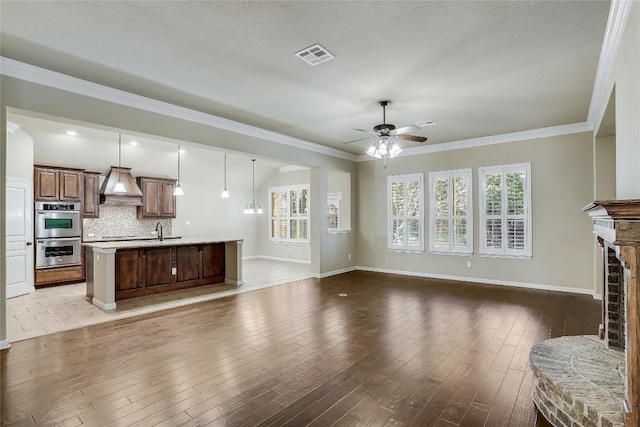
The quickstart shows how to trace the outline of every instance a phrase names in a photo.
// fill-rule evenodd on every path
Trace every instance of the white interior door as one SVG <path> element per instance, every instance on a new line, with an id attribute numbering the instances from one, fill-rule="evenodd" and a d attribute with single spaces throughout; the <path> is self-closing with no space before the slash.
<path id="1" fill-rule="evenodd" d="M 33 256 L 34 256 L 32 211 L 32 181 L 7 177 L 6 200 L 6 294 L 8 298 L 26 294 L 35 291 L 34 283 Z"/>

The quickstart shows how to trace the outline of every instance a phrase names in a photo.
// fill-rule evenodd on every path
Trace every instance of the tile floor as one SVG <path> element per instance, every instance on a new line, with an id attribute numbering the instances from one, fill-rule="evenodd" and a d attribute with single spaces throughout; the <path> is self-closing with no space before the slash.
<path id="1" fill-rule="evenodd" d="M 158 311 L 277 285 L 305 279 L 311 277 L 309 264 L 269 260 L 259 258 L 243 260 L 243 285 L 239 287 L 224 284 L 207 286 L 126 300 L 117 302 L 117 310 L 104 311 L 94 305 L 85 297 L 86 288 L 84 283 L 39 289 L 33 293 L 7 300 L 8 336 L 10 342 L 14 342 L 81 327 Z"/>

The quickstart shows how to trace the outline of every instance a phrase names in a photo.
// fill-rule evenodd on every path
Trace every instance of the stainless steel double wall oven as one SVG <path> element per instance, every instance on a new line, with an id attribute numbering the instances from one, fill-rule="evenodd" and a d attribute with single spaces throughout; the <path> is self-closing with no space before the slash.
<path id="1" fill-rule="evenodd" d="M 53 267 L 82 265 L 81 231 L 81 222 L 80 203 L 42 202 L 35 202 L 36 267 L 38 269 Z"/>

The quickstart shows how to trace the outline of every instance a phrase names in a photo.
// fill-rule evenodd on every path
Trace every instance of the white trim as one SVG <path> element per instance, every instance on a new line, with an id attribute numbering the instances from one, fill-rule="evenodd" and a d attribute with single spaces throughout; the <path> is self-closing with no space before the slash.
<path id="1" fill-rule="evenodd" d="M 9 121 L 7 121 L 6 124 L 6 130 L 7 132 L 12 134 L 20 128 L 20 125 Z"/>
<path id="2" fill-rule="evenodd" d="M 257 256 L 248 257 L 242 259 L 263 259 L 279 261 L 290 262 L 306 264 L 310 264 L 312 262 L 309 260 L 304 260 L 288 258 L 281 257 L 277 257 L 261 255 L 257 255 Z"/>
<path id="3" fill-rule="evenodd" d="M 26 81 L 105 101 L 184 120 L 249 136 L 292 147 L 353 161 L 357 159 L 356 155 L 347 152 L 252 126 L 195 110 L 156 100 L 80 79 L 4 57 L 0 57 L 0 74 Z"/>
<path id="4" fill-rule="evenodd" d="M 310 168 L 301 166 L 293 165 L 289 165 L 287 166 L 283 166 L 279 167 L 280 172 L 283 173 L 298 171 L 307 170 Z"/>
<path id="5" fill-rule="evenodd" d="M 92 303 L 103 310 L 107 311 L 108 310 L 113 310 L 117 307 L 115 302 L 111 303 L 103 303 L 102 301 L 98 300 L 94 297 L 93 299 L 92 297 Z"/>
<path id="6" fill-rule="evenodd" d="M 488 166 L 478 168 L 478 174 L 479 182 L 478 186 L 479 198 L 479 228 L 480 248 L 479 253 L 483 256 L 493 256 L 515 258 L 532 258 L 532 217 L 531 194 L 531 162 L 524 163 Z M 506 175 L 510 172 L 514 172 L 525 171 L 524 206 L 524 212 L 525 230 L 524 250 L 514 249 L 507 248 L 507 223 L 509 219 L 509 215 L 507 212 L 507 193 Z M 486 223 L 487 216 L 485 205 L 486 201 L 485 192 L 485 181 L 484 176 L 487 174 L 499 174 L 501 177 L 501 188 L 502 198 L 500 215 L 491 215 L 496 219 L 500 219 L 502 236 L 501 241 L 503 247 L 497 248 L 487 248 Z"/>
<path id="7" fill-rule="evenodd" d="M 311 277 L 320 279 L 332 276 L 346 273 L 350 272 L 355 271 L 359 268 L 355 266 L 351 266 L 353 267 L 349 267 L 341 269 L 323 273 L 312 273 Z"/>
<path id="8" fill-rule="evenodd" d="M 392 175 L 387 176 L 387 181 L 386 185 L 387 189 L 386 201 L 387 205 L 387 249 L 390 251 L 415 252 L 424 252 L 425 228 L 425 214 L 426 204 L 424 184 L 424 172 L 415 173 Z M 393 223 L 394 219 L 392 212 L 392 185 L 396 182 L 403 182 L 403 215 L 395 217 L 395 219 L 405 220 L 405 231 L 402 244 L 393 243 Z M 419 210 L 419 215 L 416 217 L 408 217 L 406 208 L 407 204 L 406 195 L 407 187 L 406 183 L 410 181 L 418 180 Z M 408 228 L 406 224 L 409 220 L 418 221 L 420 232 L 418 245 L 411 245 L 407 244 L 408 234 Z"/>
<path id="9" fill-rule="evenodd" d="M 7 340 L 0 340 L 0 350 L 5 350 L 10 348 L 11 346 L 10 342 Z"/>
<path id="10" fill-rule="evenodd" d="M 447 280 L 469 282 L 484 284 L 506 286 L 542 290 L 582 294 L 594 296 L 594 291 L 587 289 L 576 288 L 521 282 L 507 281 L 472 277 L 445 275 L 419 272 L 396 270 L 361 266 L 357 266 L 357 270 L 393 274 Z"/>
<path id="11" fill-rule="evenodd" d="M 236 280 L 225 278 L 225 281 L 223 281 L 227 284 L 236 285 L 234 286 L 239 286 L 243 285 L 244 282 L 241 280 Z"/>
<path id="12" fill-rule="evenodd" d="M 601 51 L 587 119 L 589 126 L 593 129 L 596 124 L 596 120 L 600 120 L 604 115 L 605 110 L 608 104 L 610 96 L 610 78 L 626 24 L 633 2 L 628 0 L 613 0 L 610 5 L 610 9 L 602 47 Z"/>
<path id="13" fill-rule="evenodd" d="M 422 146 L 404 149 L 398 157 L 423 154 L 453 150 L 479 147 L 483 146 L 542 138 L 572 134 L 592 131 L 594 129 L 586 122 L 576 123 L 523 131 L 491 136 L 481 137 Z M 365 154 L 357 157 L 357 162 L 372 160 L 376 160 Z"/>
<path id="14" fill-rule="evenodd" d="M 430 252 L 436 254 L 464 254 L 469 255 L 473 253 L 474 246 L 473 241 L 474 232 L 473 231 L 473 181 L 471 168 L 464 169 L 436 171 L 429 173 L 429 244 Z M 452 180 L 460 177 L 466 178 L 467 190 L 467 215 L 454 218 L 453 211 L 453 203 Z M 447 182 L 447 193 L 448 213 L 446 219 L 443 215 L 436 219 L 435 210 L 435 201 L 434 180 L 445 178 Z M 466 247 L 453 247 L 453 223 L 454 219 L 462 219 L 466 220 L 467 232 L 467 243 Z M 446 248 L 437 248 L 435 242 L 435 220 L 446 220 L 448 224 L 448 244 Z"/>
<path id="15" fill-rule="evenodd" d="M 326 230 L 327 234 L 347 234 L 352 232 L 352 229 L 328 229 Z"/>

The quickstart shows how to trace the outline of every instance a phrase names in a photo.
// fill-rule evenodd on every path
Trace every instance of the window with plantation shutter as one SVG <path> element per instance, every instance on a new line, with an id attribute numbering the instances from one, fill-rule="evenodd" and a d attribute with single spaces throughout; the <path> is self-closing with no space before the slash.
<path id="1" fill-rule="evenodd" d="M 463 169 L 461 170 L 430 172 L 429 177 L 430 197 L 431 201 L 430 208 L 430 250 L 434 252 L 469 254 L 473 252 L 473 219 L 471 197 L 472 184 L 471 177 L 471 169 Z"/>
<path id="2" fill-rule="evenodd" d="M 308 230 L 309 218 L 309 184 L 303 184 L 269 188 L 270 241 L 277 242 L 300 243 L 309 243 L 309 238 Z"/>
<path id="3" fill-rule="evenodd" d="M 423 173 L 416 174 L 389 176 L 387 180 L 388 188 L 388 248 L 393 250 L 414 251 L 424 251 L 423 230 Z"/>
<path id="4" fill-rule="evenodd" d="M 481 198 L 480 203 L 480 223 L 481 253 L 487 255 L 518 257 L 531 257 L 531 220 L 530 197 L 530 163 L 508 165 L 479 168 Z"/>

